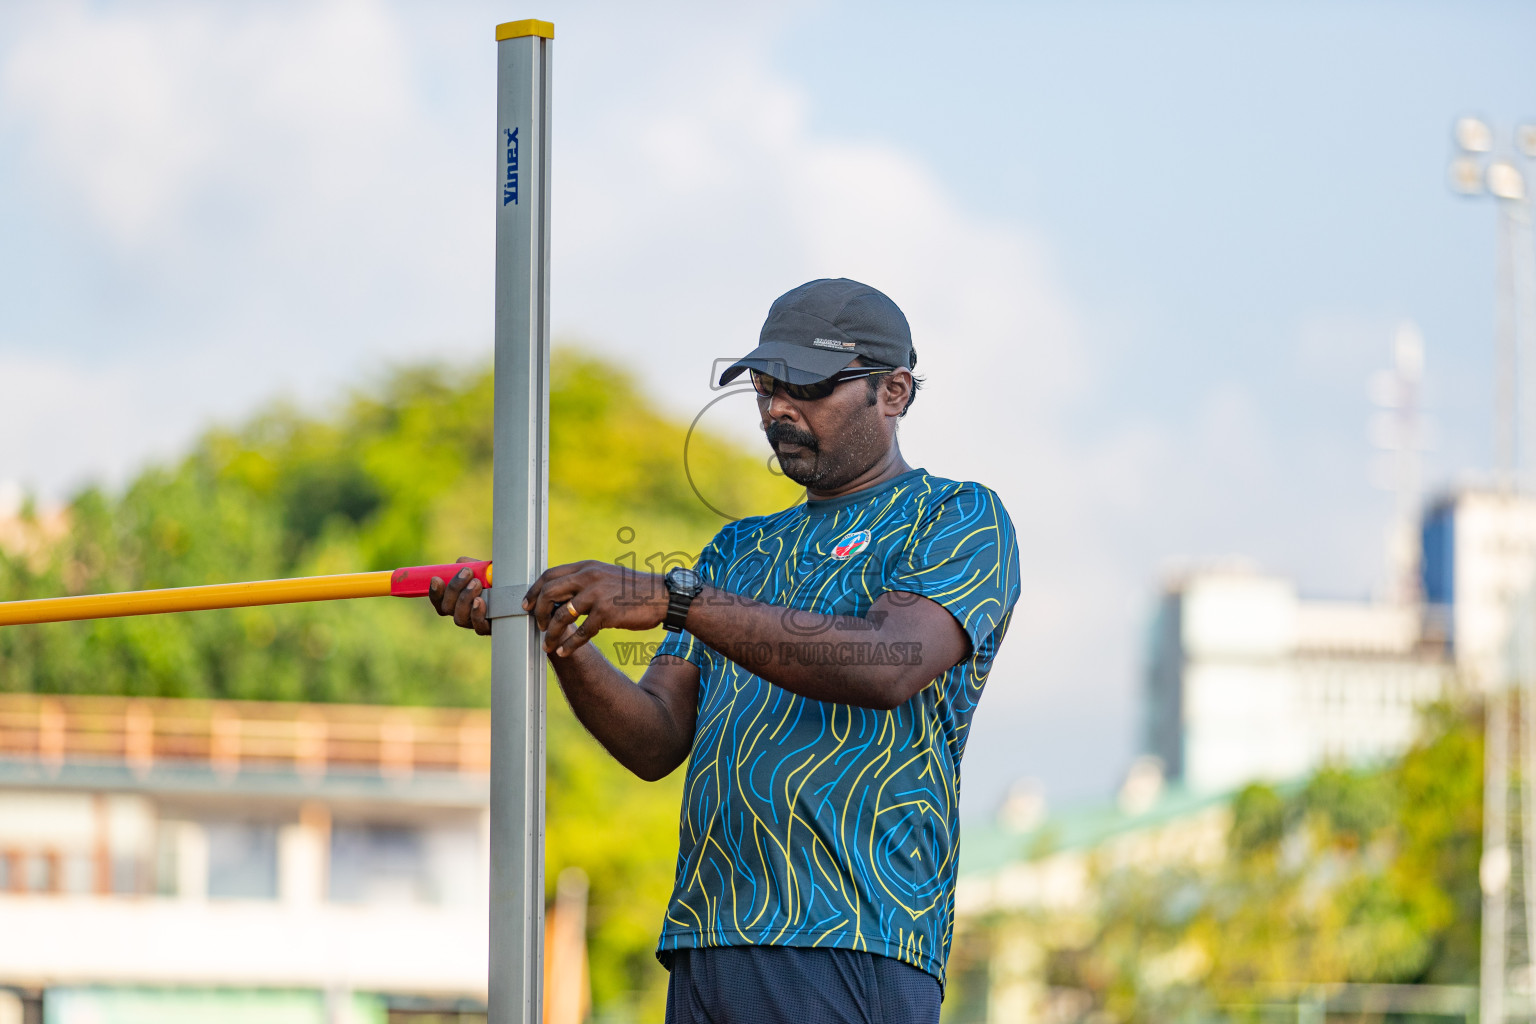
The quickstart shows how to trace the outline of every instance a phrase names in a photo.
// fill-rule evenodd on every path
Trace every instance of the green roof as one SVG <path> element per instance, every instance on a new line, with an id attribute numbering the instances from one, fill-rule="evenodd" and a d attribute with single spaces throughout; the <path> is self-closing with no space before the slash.
<path id="1" fill-rule="evenodd" d="M 1024 831 L 1013 831 L 991 821 L 962 825 L 959 867 L 960 875 L 992 873 L 1011 863 L 1030 860 L 1054 852 L 1092 849 L 1115 837 L 1140 830 L 1159 826 L 1229 803 L 1236 792 L 1192 793 L 1180 787 L 1165 788 L 1156 802 L 1141 814 L 1126 813 L 1113 800 L 1081 805 L 1050 815 L 1034 828 Z"/>

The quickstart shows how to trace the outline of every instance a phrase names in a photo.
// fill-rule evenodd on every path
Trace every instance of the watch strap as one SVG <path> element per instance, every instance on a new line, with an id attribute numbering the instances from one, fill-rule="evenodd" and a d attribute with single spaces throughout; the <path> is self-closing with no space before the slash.
<path id="1" fill-rule="evenodd" d="M 673 591 L 669 593 L 669 599 L 667 612 L 663 624 L 664 629 L 669 632 L 677 633 L 683 630 L 687 615 L 692 602 L 696 595 L 691 593 L 681 593 Z"/>

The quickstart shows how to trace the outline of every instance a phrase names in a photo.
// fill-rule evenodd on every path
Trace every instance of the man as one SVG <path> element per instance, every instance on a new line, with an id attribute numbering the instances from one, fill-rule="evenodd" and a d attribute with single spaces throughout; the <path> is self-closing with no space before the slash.
<path id="1" fill-rule="evenodd" d="M 544 648 L 576 716 L 618 761 L 645 780 L 661 779 L 688 760 L 675 887 L 665 917 L 658 955 L 670 971 L 668 1022 L 937 1022 L 953 922 L 960 762 L 970 722 L 1019 593 L 1017 552 L 1012 524 L 995 494 L 978 484 L 949 481 L 906 465 L 896 430 L 919 388 L 908 321 L 888 296 L 856 281 L 822 279 L 796 288 L 773 303 L 756 348 L 721 375 L 722 386 L 747 370 L 753 382 L 763 429 L 786 476 L 807 487 L 806 501 L 782 512 L 726 524 L 693 569 L 674 569 L 662 579 L 594 560 L 553 567 L 534 582 L 524 603 L 544 635 Z M 601 628 L 645 630 L 662 624 L 670 633 L 637 686 L 588 643 Z M 446 584 L 434 579 L 430 598 L 440 613 L 488 634 L 481 586 L 462 571 Z"/>

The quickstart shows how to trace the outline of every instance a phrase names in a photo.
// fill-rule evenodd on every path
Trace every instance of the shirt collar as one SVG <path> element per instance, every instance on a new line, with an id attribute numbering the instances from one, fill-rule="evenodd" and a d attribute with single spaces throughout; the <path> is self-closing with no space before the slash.
<path id="1" fill-rule="evenodd" d="M 819 500 L 807 499 L 804 506 L 807 515 L 818 516 L 834 513 L 850 506 L 886 493 L 927 473 L 925 469 L 918 468 L 910 470 L 873 487 L 857 491 L 835 498 Z"/>

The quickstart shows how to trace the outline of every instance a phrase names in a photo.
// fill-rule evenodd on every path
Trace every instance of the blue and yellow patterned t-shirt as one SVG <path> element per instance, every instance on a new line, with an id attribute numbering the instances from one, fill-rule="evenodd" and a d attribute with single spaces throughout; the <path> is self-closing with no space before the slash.
<path id="1" fill-rule="evenodd" d="M 677 874 L 657 954 L 666 960 L 673 949 L 762 944 L 863 950 L 901 959 L 943 980 L 952 932 L 958 841 L 959 769 L 970 723 L 1019 593 L 1019 563 L 1014 529 L 996 494 L 977 483 L 949 481 L 915 469 L 883 485 L 833 501 L 808 502 L 771 516 L 744 519 L 723 528 L 701 555 L 699 569 L 712 586 L 768 604 L 826 614 L 862 617 L 888 591 L 920 595 L 948 609 L 970 637 L 970 655 L 897 709 L 881 711 L 802 698 L 764 680 L 684 632 L 668 638 L 656 654 L 686 658 L 700 669 L 697 724 L 686 776 Z M 822 631 L 790 614 L 785 627 L 797 637 L 772 654 L 811 663 L 904 662 L 922 655 L 917 643 L 865 627 Z"/>

